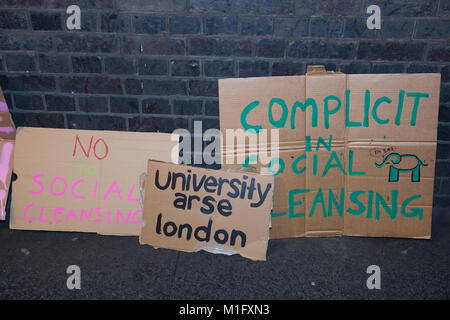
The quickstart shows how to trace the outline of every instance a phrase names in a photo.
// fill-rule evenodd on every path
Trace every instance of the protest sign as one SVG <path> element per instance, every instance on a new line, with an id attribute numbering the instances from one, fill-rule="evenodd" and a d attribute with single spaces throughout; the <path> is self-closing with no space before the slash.
<path id="1" fill-rule="evenodd" d="M 228 130 L 244 129 L 248 139 L 230 145 L 228 138 L 222 147 L 223 153 L 222 168 L 248 167 L 260 171 L 270 172 L 275 175 L 274 202 L 272 221 L 271 238 L 339 235 L 418 238 L 427 239 L 431 237 L 431 223 L 439 99 L 440 74 L 347 74 L 327 72 L 320 66 L 309 69 L 306 76 L 230 79 L 219 79 L 220 126 L 223 138 Z M 278 129 L 278 141 L 262 141 L 259 136 L 266 130 Z M 245 161 L 236 162 L 238 156 Z"/>
<path id="2" fill-rule="evenodd" d="M 21 127 L 17 131 L 17 139 L 14 157 L 14 171 L 17 175 L 17 180 L 13 182 L 12 204 L 10 224 L 11 229 L 63 231 L 96 232 L 101 234 L 124 235 L 139 235 L 141 226 L 142 214 L 140 199 L 140 175 L 146 172 L 148 158 L 171 161 L 171 152 L 178 153 L 178 141 L 172 141 L 171 134 L 59 129 Z"/>
<path id="3" fill-rule="evenodd" d="M 14 148 L 15 134 L 15 128 L 10 115 L 2 90 L 0 88 L 0 220 L 4 220 L 6 216 L 5 209 L 9 191 L 9 187 L 11 179 L 12 169 L 12 161 Z"/>
<path id="4" fill-rule="evenodd" d="M 145 183 L 145 195 L 143 217 L 144 221 L 140 238 L 140 243 L 160 247 L 190 252 L 204 250 L 215 253 L 232 254 L 238 254 L 254 260 L 265 260 L 269 234 L 270 213 L 272 206 L 273 184 L 273 175 L 262 175 L 244 172 L 229 172 L 222 170 L 213 170 L 154 161 L 149 161 L 147 177 Z"/>

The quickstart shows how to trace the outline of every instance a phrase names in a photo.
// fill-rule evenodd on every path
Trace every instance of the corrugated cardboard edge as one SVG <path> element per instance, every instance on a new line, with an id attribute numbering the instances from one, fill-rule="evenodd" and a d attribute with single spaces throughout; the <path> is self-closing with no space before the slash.
<path id="1" fill-rule="evenodd" d="M 340 74 L 344 74 L 341 72 L 327 71 L 324 65 L 309 65 L 307 68 L 306 76 L 323 75 L 327 75 Z"/>

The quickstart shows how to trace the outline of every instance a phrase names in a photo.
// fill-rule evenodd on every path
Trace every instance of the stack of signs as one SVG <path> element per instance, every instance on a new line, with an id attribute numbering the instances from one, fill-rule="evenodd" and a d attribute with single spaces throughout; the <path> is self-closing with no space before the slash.
<path id="1" fill-rule="evenodd" d="M 223 168 L 246 167 L 275 174 L 274 205 L 272 220 L 271 238 L 342 235 L 384 237 L 397 237 L 430 239 L 431 227 L 440 81 L 440 74 L 375 74 L 353 75 L 325 72 L 324 67 L 310 68 L 306 76 L 234 79 L 219 80 L 220 125 L 223 139 Z"/>
<path id="2" fill-rule="evenodd" d="M 4 97 L 1 88 L 0 91 L 0 220 L 4 220 L 6 216 L 5 209 L 8 196 L 10 181 L 11 181 L 13 153 L 15 136 L 15 129 Z"/>
<path id="3" fill-rule="evenodd" d="M 142 216 L 140 184 L 140 175 L 146 172 L 148 158 L 164 161 L 178 160 L 178 136 L 160 133 L 148 133 L 35 128 L 24 127 L 17 130 L 17 142 L 14 157 L 14 171 L 18 176 L 13 186 L 12 203 L 10 225 L 11 229 L 91 232 L 119 235 L 140 235 Z"/>
<path id="4" fill-rule="evenodd" d="M 216 253 L 237 254 L 256 260 L 265 260 L 269 234 L 270 215 L 273 195 L 273 175 L 261 175 L 253 173 L 217 171 L 178 165 L 179 136 L 160 133 L 121 132 L 20 127 L 17 131 L 17 142 L 14 158 L 14 171 L 17 175 L 13 190 L 10 229 L 91 232 L 113 235 L 141 235 L 140 242 L 156 246 L 187 251 L 205 250 Z M 144 209 L 142 198 L 146 193 Z"/>
<path id="5" fill-rule="evenodd" d="M 230 254 L 238 254 L 254 260 L 265 260 L 269 234 L 270 212 L 272 208 L 273 182 L 273 175 L 264 175 L 242 172 L 229 172 L 218 170 L 212 170 L 172 164 L 154 161 L 149 161 L 147 177 L 145 183 L 145 194 L 143 218 L 144 222 L 140 238 L 141 243 L 189 252 L 204 250 L 215 253 Z"/>

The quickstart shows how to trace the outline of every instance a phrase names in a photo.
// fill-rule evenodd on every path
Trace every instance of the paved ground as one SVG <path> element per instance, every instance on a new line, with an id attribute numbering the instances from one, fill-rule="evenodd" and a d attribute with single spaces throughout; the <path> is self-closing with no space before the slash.
<path id="1" fill-rule="evenodd" d="M 314 299 L 427 299 L 431 298 L 450 299 L 450 210 L 434 211 L 432 240 L 387 239 L 346 237 L 336 238 L 302 238 L 269 241 L 268 262 L 255 262 L 236 256 L 221 256 L 203 252 L 191 254 L 139 245 L 137 237 L 119 237 L 77 233 L 19 231 L 9 230 L 7 223 L 0 223 L 0 298 L 17 299 L 110 299 Z M 66 267 L 76 264 L 81 267 L 81 290 L 69 291 L 66 286 Z M 373 264 L 381 267 L 381 290 L 368 290 L 366 286 L 366 268 Z"/>

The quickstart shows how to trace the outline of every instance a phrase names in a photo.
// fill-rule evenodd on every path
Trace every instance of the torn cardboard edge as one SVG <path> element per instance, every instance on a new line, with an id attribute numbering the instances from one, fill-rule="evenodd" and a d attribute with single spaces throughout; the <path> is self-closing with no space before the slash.
<path id="1" fill-rule="evenodd" d="M 326 140 L 329 135 L 333 135 L 331 150 L 342 150 L 346 155 L 341 159 L 345 171 L 349 169 L 348 151 L 360 145 L 382 150 L 371 158 L 367 158 L 366 167 L 362 162 L 354 159 L 359 168 L 374 170 L 368 167 L 367 163 L 380 162 L 385 149 L 392 153 L 415 153 L 428 164 L 422 168 L 423 174 L 428 178 L 420 183 L 420 191 L 425 199 L 422 205 L 421 221 L 412 222 L 403 216 L 403 212 L 398 211 L 394 223 L 382 216 L 380 221 L 365 221 L 357 216 L 329 217 L 327 222 L 320 221 L 321 212 L 315 212 L 313 217 L 307 216 L 313 204 L 312 196 L 308 196 L 302 205 L 297 206 L 298 212 L 305 212 L 305 217 L 288 218 L 289 209 L 286 192 L 290 189 L 311 189 L 317 191 L 321 184 L 324 188 L 336 189 L 336 182 L 347 191 L 349 186 L 358 183 L 369 191 L 370 183 L 347 175 L 343 179 L 337 176 L 333 179 L 317 177 L 309 174 L 305 176 L 283 173 L 275 178 L 274 211 L 272 222 L 271 238 L 283 238 L 307 236 L 340 235 L 419 238 L 431 238 L 431 211 L 432 203 L 434 170 L 437 133 L 437 116 L 439 96 L 439 74 L 389 74 L 347 75 L 340 73 L 325 71 L 323 66 L 312 66 L 305 76 L 293 76 L 237 79 L 219 79 L 220 125 L 223 138 L 225 129 L 242 129 L 241 111 L 255 99 L 259 104 L 246 114 L 248 123 L 252 125 L 260 125 L 269 131 L 273 128 L 268 121 L 267 115 L 270 98 L 282 98 L 289 109 L 295 101 L 305 102 L 306 98 L 314 98 L 319 108 L 319 123 L 324 120 L 319 104 L 325 96 L 334 95 L 342 102 L 341 112 L 326 131 L 311 126 L 311 108 L 302 113 L 298 108 L 294 131 L 289 128 L 293 123 L 289 112 L 285 127 L 280 129 L 280 140 L 276 145 L 281 158 L 285 160 L 286 169 L 293 163 L 286 159 L 306 153 L 307 135 L 314 148 L 320 136 Z M 404 114 L 413 111 L 412 97 L 407 97 L 408 92 L 426 92 L 430 95 L 425 102 L 421 102 L 414 130 L 405 125 L 406 119 L 400 127 L 393 125 L 378 128 L 370 118 L 368 127 L 352 128 L 345 125 L 347 120 L 342 115 L 347 89 L 351 91 L 348 102 L 350 106 L 350 120 L 362 122 L 364 94 L 365 90 L 370 90 L 372 94 L 371 106 L 381 96 L 390 96 L 393 106 L 402 99 Z M 228 162 L 238 155 L 258 154 L 258 144 L 237 144 L 230 149 L 222 139 L 222 168 L 241 166 Z M 395 115 L 384 103 L 377 110 L 379 119 L 394 119 Z M 413 191 L 417 184 L 411 185 L 405 179 L 405 173 L 401 173 L 399 183 L 404 185 L 402 191 Z M 411 149 L 407 143 L 417 144 L 418 140 L 431 145 L 426 151 L 421 148 Z M 388 166 L 365 177 L 387 176 Z M 385 188 L 381 182 L 374 185 L 374 192 L 386 193 Z M 283 117 L 279 107 L 273 114 L 275 122 L 280 122 Z M 345 197 L 344 216 L 350 204 L 349 199 Z M 370 157 L 369 151 L 359 148 L 365 157 Z M 402 89 L 407 92 L 403 98 L 397 96 Z M 260 170 L 262 165 L 253 163 Z M 389 150 L 393 144 L 397 150 Z M 313 183 L 315 187 L 309 188 L 309 183 Z M 283 211 L 285 216 L 276 216 Z"/>
<path id="2" fill-rule="evenodd" d="M 328 71 L 326 70 L 324 65 L 308 65 L 306 74 L 309 76 L 314 75 L 324 75 L 339 74 L 343 74 L 342 72 Z"/>
<path id="3" fill-rule="evenodd" d="M 143 224 L 140 237 L 140 244 L 147 244 L 157 248 L 165 248 L 188 252 L 195 252 L 203 250 L 212 253 L 229 255 L 238 254 L 253 260 L 265 260 L 269 237 L 270 211 L 272 207 L 273 183 L 273 176 L 263 176 L 253 172 L 218 170 L 209 169 L 149 160 L 148 165 L 147 177 L 145 183 L 145 195 L 143 215 Z"/>
<path id="4" fill-rule="evenodd" d="M 4 96 L 0 87 L 0 220 L 6 220 L 6 208 L 11 180 L 12 172 L 12 164 L 15 141 L 15 127 Z"/>

